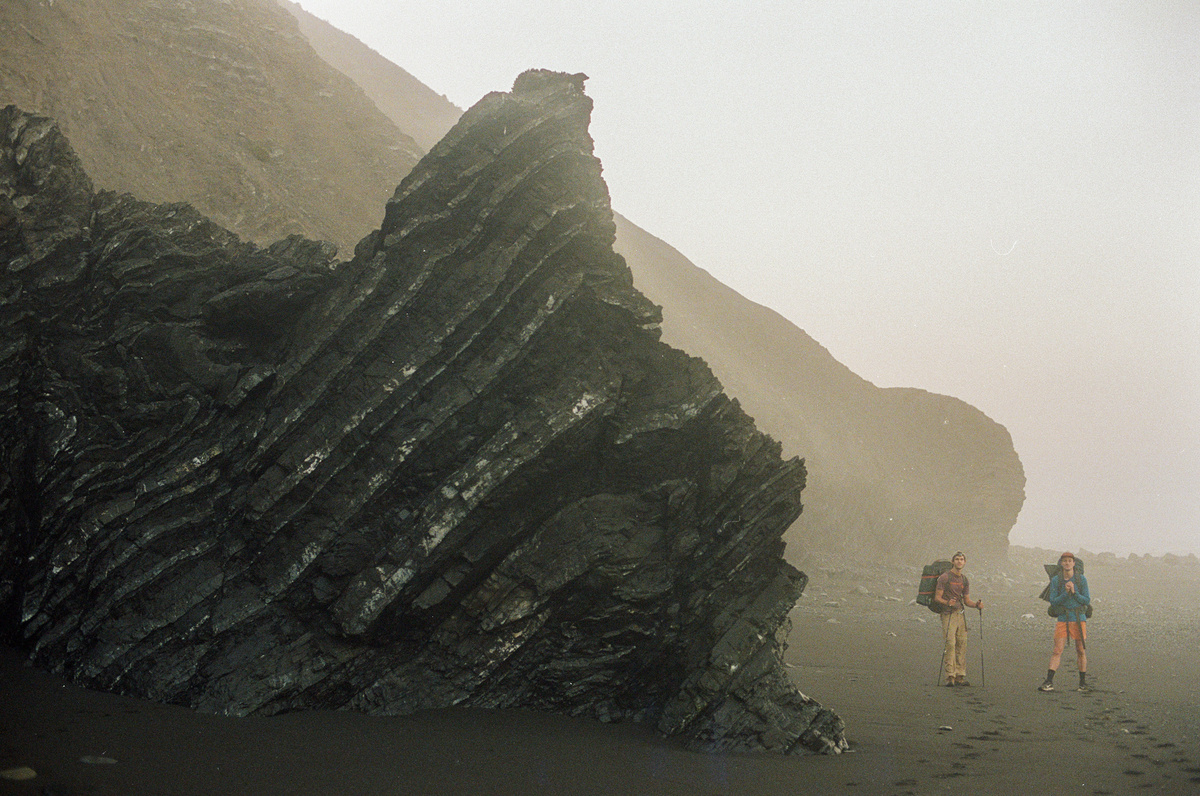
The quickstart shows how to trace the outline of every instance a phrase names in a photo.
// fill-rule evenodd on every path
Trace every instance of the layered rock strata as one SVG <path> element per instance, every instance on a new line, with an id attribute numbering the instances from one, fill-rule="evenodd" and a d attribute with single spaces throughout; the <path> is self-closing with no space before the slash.
<path id="1" fill-rule="evenodd" d="M 330 246 L 293 237 L 264 248 L 241 241 L 184 205 L 155 205 L 107 192 L 96 193 L 54 124 L 9 107 L 0 117 L 0 321 L 6 331 L 0 350 L 0 603 L 5 631 L 31 650 L 34 661 L 92 686 L 234 715 L 335 707 L 389 715 L 445 706 L 529 707 L 609 720 L 645 721 L 699 748 L 839 751 L 845 747 L 840 719 L 800 693 L 782 670 L 778 632 L 807 578 L 783 561 L 781 535 L 800 513 L 805 473 L 730 400 L 705 365 L 658 340 L 659 310 L 636 291 L 613 245 L 613 217 L 587 129 L 591 108 L 580 77 L 530 71 L 508 92 L 486 96 L 416 167 L 389 201 L 382 227 L 361 241 L 351 262 L 337 263 Z"/>
<path id="2" fill-rule="evenodd" d="M 271 0 L 74 0 L 54 3 L 0 2 L 0 107 L 10 103 L 57 119 L 95 184 L 155 201 L 188 201 L 213 221 L 263 246 L 291 233 L 337 242 L 346 253 L 380 222 L 385 201 L 423 153 L 453 126 L 460 112 L 445 99 L 355 39 L 306 13 L 294 3 Z M 722 285 L 667 244 L 618 216 L 615 250 L 626 259 L 638 290 L 663 307 L 662 341 L 702 358 L 761 429 L 783 444 L 784 455 L 804 455 L 807 471 L 804 513 L 786 536 L 788 560 L 812 568 L 851 556 L 915 565 L 966 547 L 975 563 L 1003 560 L 1010 531 L 1024 502 L 1024 471 L 1007 430 L 962 401 L 917 390 L 877 388 L 849 370 L 796 325 Z M 796 252 L 797 273 L 830 267 Z"/>

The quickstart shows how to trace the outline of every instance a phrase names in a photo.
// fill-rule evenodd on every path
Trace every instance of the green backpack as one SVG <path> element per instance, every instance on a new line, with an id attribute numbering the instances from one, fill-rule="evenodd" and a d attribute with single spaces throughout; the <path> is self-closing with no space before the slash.
<path id="1" fill-rule="evenodd" d="M 925 606 L 935 613 L 942 613 L 942 608 L 934 600 L 937 579 L 943 573 L 953 567 L 952 562 L 947 560 L 937 560 L 931 564 L 924 566 L 918 587 L 918 593 L 916 599 L 917 603 Z"/>

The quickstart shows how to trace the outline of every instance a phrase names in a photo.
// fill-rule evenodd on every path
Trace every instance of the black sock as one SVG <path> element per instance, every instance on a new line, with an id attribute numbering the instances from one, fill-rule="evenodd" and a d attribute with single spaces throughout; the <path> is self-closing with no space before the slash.
<path id="1" fill-rule="evenodd" d="M 1055 670 L 1049 668 L 1045 682 L 1052 683 L 1055 674 Z"/>
<path id="2" fill-rule="evenodd" d="M 1087 672 L 1081 671 L 1079 673 L 1079 683 L 1081 686 L 1085 685 L 1086 673 Z"/>

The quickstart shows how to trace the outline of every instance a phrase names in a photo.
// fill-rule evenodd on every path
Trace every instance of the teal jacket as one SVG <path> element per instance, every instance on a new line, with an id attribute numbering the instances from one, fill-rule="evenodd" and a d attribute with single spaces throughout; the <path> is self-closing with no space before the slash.
<path id="1" fill-rule="evenodd" d="M 1051 579 L 1049 597 L 1051 605 L 1064 610 L 1056 619 L 1060 622 L 1067 622 L 1086 621 L 1085 609 L 1090 603 L 1090 597 L 1086 577 L 1077 572 L 1071 580 L 1075 586 L 1075 593 L 1072 594 L 1066 590 L 1061 574 L 1055 576 Z"/>

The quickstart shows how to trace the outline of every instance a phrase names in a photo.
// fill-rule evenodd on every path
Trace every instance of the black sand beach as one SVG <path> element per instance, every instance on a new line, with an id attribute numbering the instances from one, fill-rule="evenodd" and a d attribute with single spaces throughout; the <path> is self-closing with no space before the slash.
<path id="1" fill-rule="evenodd" d="M 792 615 L 793 629 L 786 660 L 800 687 L 842 715 L 853 750 L 840 756 L 787 758 L 753 755 L 707 755 L 686 751 L 642 727 L 611 725 L 523 711 L 446 710 L 399 718 L 381 718 L 334 712 L 299 713 L 268 718 L 233 719 L 89 691 L 24 666 L 20 652 L 7 648 L 0 657 L 0 771 L 26 780 L 0 779 L 0 794 L 700 794 L 892 794 L 975 793 L 1188 794 L 1200 792 L 1200 671 L 1192 655 L 1200 640 L 1200 612 L 1192 597 L 1200 584 L 1200 567 L 1157 560 L 1092 564 L 1087 572 L 1097 608 L 1088 632 L 1092 692 L 1077 693 L 1073 652 L 1067 652 L 1053 693 L 1037 692 L 1049 656 L 1052 621 L 1036 596 L 1042 585 L 1037 555 L 1015 551 L 1011 563 L 991 573 L 968 570 L 974 595 L 985 600 L 981 643 L 979 616 L 971 613 L 968 656 L 970 688 L 939 688 L 940 640 L 936 615 L 909 603 L 914 589 L 910 570 L 809 568 L 811 585 Z"/>

